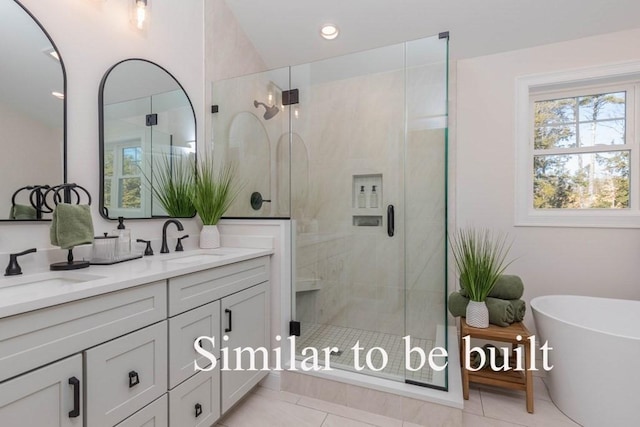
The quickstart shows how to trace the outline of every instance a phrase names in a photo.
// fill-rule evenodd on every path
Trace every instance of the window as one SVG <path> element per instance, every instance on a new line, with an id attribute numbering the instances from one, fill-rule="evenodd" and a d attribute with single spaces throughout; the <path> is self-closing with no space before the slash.
<path id="1" fill-rule="evenodd" d="M 132 216 L 132 212 L 142 211 L 142 199 L 144 190 L 142 169 L 146 166 L 142 164 L 143 151 L 140 140 L 132 140 L 117 143 L 111 142 L 105 143 L 104 174 L 104 205 L 109 211 L 111 216 L 118 215 Z"/>
<path id="2" fill-rule="evenodd" d="M 640 64 L 636 64 L 637 71 L 630 73 L 623 67 L 609 67 L 611 75 L 607 75 L 607 66 L 593 71 L 594 77 L 585 78 L 589 71 L 523 78 L 518 80 L 516 125 L 517 141 L 516 225 L 581 226 L 604 227 L 640 227 L 640 194 L 639 165 L 640 151 L 635 129 L 639 121 L 637 104 L 640 92 Z"/>
<path id="3" fill-rule="evenodd" d="M 631 146 L 626 139 L 626 102 L 628 90 L 613 91 L 585 91 L 586 95 L 557 98 L 558 94 L 533 96 L 533 209 L 629 209 L 629 187 Z"/>

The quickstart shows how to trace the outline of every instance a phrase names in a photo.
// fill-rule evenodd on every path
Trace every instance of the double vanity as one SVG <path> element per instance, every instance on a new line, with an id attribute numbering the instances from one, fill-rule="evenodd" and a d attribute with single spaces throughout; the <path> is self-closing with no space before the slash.
<path id="1" fill-rule="evenodd" d="M 220 348 L 269 348 L 269 286 L 271 250 L 235 248 L 221 248 L 153 256 L 110 266 L 94 266 L 81 272 L 42 272 L 0 280 L 0 426 L 116 426 L 120 427 L 161 426 L 183 427 L 212 425 L 267 374 L 257 356 L 255 370 L 247 370 L 250 352 L 242 352 L 242 370 L 222 370 L 218 362 L 214 369 L 195 371 L 194 360 L 200 367 L 211 366 L 211 360 L 195 351 L 194 342 L 199 336 L 214 337 L 215 348 L 209 340 L 201 340 L 201 347 L 220 360 Z M 235 353 L 229 351 L 229 366 L 236 367 Z"/>

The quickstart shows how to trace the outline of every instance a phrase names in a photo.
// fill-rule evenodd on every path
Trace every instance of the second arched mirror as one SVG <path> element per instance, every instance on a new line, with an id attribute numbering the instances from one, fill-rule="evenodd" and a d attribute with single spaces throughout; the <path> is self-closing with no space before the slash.
<path id="1" fill-rule="evenodd" d="M 180 217 L 190 217 L 196 213 L 191 210 L 173 210 L 160 201 L 165 186 L 177 183 L 192 173 L 191 165 L 195 159 L 196 141 L 196 122 L 192 104 L 180 83 L 165 69 L 149 61 L 140 59 L 129 59 L 114 65 L 103 77 L 99 91 L 101 180 L 100 211 L 105 218 L 146 218 L 167 216 Z"/>

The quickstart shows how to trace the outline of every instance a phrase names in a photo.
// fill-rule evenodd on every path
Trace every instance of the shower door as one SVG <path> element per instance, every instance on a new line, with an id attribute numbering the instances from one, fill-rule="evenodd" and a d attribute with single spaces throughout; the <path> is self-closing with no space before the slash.
<path id="1" fill-rule="evenodd" d="M 302 325 L 296 347 L 298 360 L 305 360 L 304 348 L 338 347 L 330 354 L 330 367 L 446 389 L 446 370 L 431 369 L 427 364 L 420 369 L 421 356 L 437 346 L 446 349 L 446 152 L 447 37 L 433 37 L 298 66 L 291 67 L 291 88 L 297 91 L 297 102 L 289 105 L 291 132 L 289 143 L 291 165 L 290 188 L 292 224 L 293 279 L 292 317 Z M 407 345 L 415 349 L 407 353 Z"/>

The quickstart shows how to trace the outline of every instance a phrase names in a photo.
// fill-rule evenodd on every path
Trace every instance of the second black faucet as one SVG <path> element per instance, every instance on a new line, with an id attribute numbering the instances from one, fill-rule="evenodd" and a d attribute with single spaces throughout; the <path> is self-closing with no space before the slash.
<path id="1" fill-rule="evenodd" d="M 161 253 L 169 253 L 169 250 L 167 242 L 167 228 L 169 224 L 175 224 L 178 230 L 180 231 L 184 231 L 183 224 L 182 226 L 181 222 L 175 219 L 169 219 L 164 223 L 162 233 L 162 242 Z"/>

